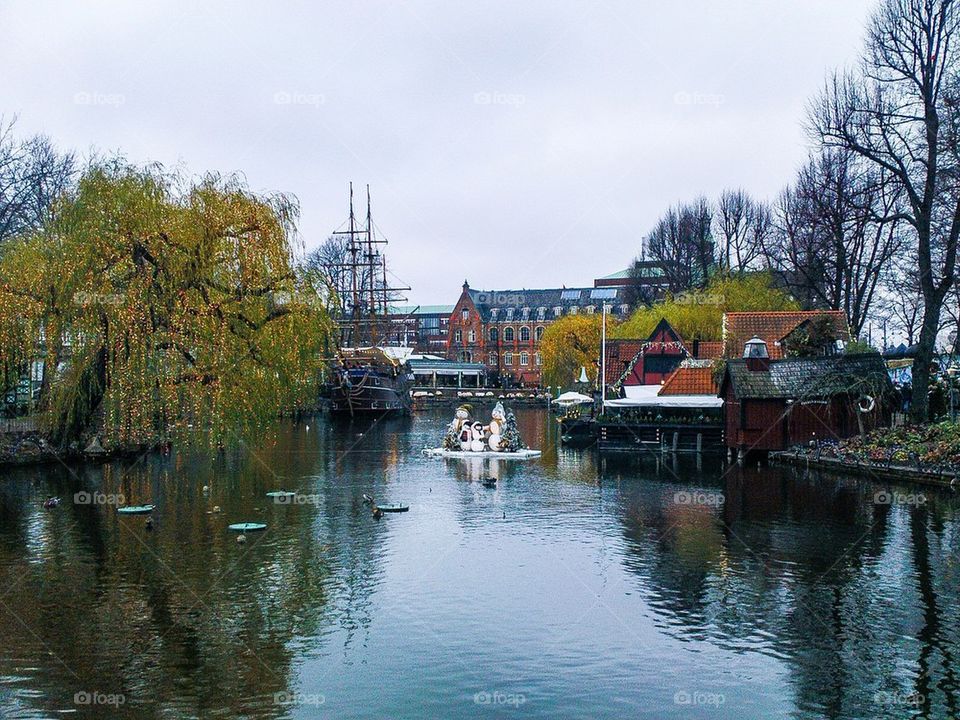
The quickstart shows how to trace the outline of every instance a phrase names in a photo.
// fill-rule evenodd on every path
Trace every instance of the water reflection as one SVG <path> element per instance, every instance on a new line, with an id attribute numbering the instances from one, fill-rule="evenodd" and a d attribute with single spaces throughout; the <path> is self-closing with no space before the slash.
<path id="1" fill-rule="evenodd" d="M 877 503 L 875 482 L 778 467 L 728 467 L 718 459 L 651 455 L 637 459 L 603 458 L 557 445 L 555 422 L 538 410 L 517 414 L 522 435 L 544 455 L 533 462 L 427 459 L 419 451 L 436 443 L 448 418 L 442 413 L 375 422 L 284 424 L 252 448 L 237 444 L 220 453 L 179 452 L 75 469 L 49 467 L 8 472 L 0 490 L 0 715 L 38 718 L 77 710 L 91 714 L 254 717 L 479 717 L 502 711 L 474 701 L 485 693 L 524 696 L 523 714 L 541 717 L 687 717 L 698 692 L 724 701 L 701 709 L 716 717 L 957 717 L 960 574 L 956 496 L 924 487 L 922 502 Z M 79 491 L 157 504 L 153 530 L 138 516 L 118 516 L 112 506 L 68 502 Z M 362 499 L 365 492 L 384 502 L 408 502 L 412 512 L 375 521 Z M 76 692 L 123 694 L 120 708 L 76 705 Z M 249 520 L 269 526 L 240 545 L 226 524 Z M 295 502 L 273 503 L 264 493 L 282 488 L 297 493 Z M 67 501 L 53 511 L 40 506 L 50 493 Z M 315 704 L 277 703 L 295 692 Z M 489 475 L 499 480 L 492 489 L 478 482 Z M 917 488 L 890 488 L 908 498 Z"/>

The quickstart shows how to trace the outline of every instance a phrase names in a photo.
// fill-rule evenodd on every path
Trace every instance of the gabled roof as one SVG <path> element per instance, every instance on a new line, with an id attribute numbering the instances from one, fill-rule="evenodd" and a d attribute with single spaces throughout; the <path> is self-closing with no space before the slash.
<path id="1" fill-rule="evenodd" d="M 837 334 L 837 340 L 850 341 L 849 327 L 845 315 L 842 311 L 826 310 L 810 311 L 735 312 L 725 313 L 723 321 L 724 341 L 724 357 L 737 358 L 742 356 L 745 343 L 756 335 L 766 342 L 769 356 L 773 359 L 784 357 L 782 341 L 801 324 L 823 315 L 827 316 L 833 321 Z"/>
<path id="2" fill-rule="evenodd" d="M 749 370 L 744 359 L 728 360 L 720 390 L 724 392 L 729 382 L 736 399 L 821 399 L 841 395 L 857 396 L 863 394 L 877 396 L 893 390 L 882 357 L 876 353 L 864 354 L 771 360 L 767 370 Z"/>
<path id="3" fill-rule="evenodd" d="M 716 396 L 719 391 L 713 377 L 713 367 L 701 367 L 681 366 L 668 376 L 659 390 L 658 395 L 663 396 L 688 395 L 707 395 Z"/>
<path id="4" fill-rule="evenodd" d="M 634 358 L 641 349 L 645 341 L 638 339 L 617 339 L 613 340 L 607 340 L 605 368 L 605 381 L 608 386 L 612 385 L 619 380 L 626 367 Z"/>

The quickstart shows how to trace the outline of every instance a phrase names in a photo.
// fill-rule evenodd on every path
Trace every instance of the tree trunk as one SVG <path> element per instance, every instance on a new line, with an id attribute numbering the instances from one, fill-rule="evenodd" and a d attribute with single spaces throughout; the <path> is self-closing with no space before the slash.
<path id="1" fill-rule="evenodd" d="M 934 357 L 937 332 L 939 325 L 941 306 L 940 300 L 935 297 L 925 302 L 923 321 L 920 331 L 917 354 L 913 362 L 912 371 L 912 396 L 910 416 L 915 423 L 922 423 L 929 420 L 929 403 L 928 399 L 930 378 L 931 374 L 930 369 Z"/>

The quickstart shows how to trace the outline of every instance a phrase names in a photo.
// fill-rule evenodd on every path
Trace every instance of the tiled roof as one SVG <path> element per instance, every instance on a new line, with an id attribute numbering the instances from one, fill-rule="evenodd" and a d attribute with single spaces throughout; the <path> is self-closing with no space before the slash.
<path id="1" fill-rule="evenodd" d="M 853 355 L 843 355 L 807 358 L 790 358 L 770 361 L 769 370 L 750 370 L 743 359 L 727 361 L 724 383 L 730 382 L 736 399 L 819 399 L 841 394 L 866 394 L 874 396 L 893 390 L 881 355 L 874 353 Z"/>
<path id="2" fill-rule="evenodd" d="M 618 381 L 628 365 L 640 350 L 645 340 L 636 339 L 607 340 L 606 351 L 605 381 L 608 386 L 612 385 Z"/>
<path id="3" fill-rule="evenodd" d="M 723 347 L 724 343 L 721 341 L 700 341 L 697 346 L 696 357 L 704 359 L 717 359 L 723 357 Z M 685 345 L 692 348 L 692 343 L 685 343 Z"/>
<path id="4" fill-rule="evenodd" d="M 758 336 L 766 342 L 769 355 L 771 359 L 783 358 L 784 354 L 781 341 L 802 323 L 825 314 L 832 319 L 837 332 L 837 338 L 846 341 L 850 339 L 849 328 L 843 311 L 819 311 L 739 312 L 725 313 L 723 322 L 724 338 L 724 356 L 730 358 L 741 358 L 745 343 L 753 337 Z"/>
<path id="5" fill-rule="evenodd" d="M 681 366 L 668 376 L 657 394 L 661 396 L 670 395 L 707 395 L 716 396 L 718 391 L 717 386 L 713 379 L 713 367 L 693 367 Z"/>

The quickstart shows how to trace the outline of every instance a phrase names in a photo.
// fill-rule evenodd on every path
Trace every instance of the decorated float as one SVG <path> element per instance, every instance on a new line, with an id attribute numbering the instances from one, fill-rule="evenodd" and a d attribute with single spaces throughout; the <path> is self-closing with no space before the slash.
<path id="1" fill-rule="evenodd" d="M 522 441 L 513 412 L 505 409 L 502 403 L 498 402 L 492 411 L 490 421 L 485 425 L 472 417 L 473 409 L 469 404 L 460 405 L 456 410 L 454 419 L 448 426 L 440 448 L 425 449 L 425 454 L 436 457 L 459 457 L 468 458 L 483 457 L 503 459 L 526 459 L 540 456 L 542 452 L 527 448 Z"/>

